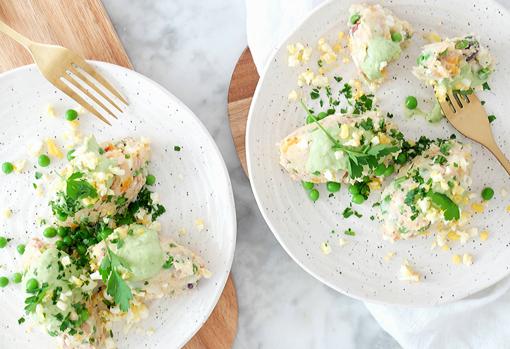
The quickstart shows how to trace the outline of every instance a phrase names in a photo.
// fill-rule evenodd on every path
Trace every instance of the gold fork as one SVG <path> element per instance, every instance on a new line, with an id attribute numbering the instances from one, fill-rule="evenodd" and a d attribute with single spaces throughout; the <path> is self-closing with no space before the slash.
<path id="1" fill-rule="evenodd" d="M 0 31 L 4 33 L 24 46 L 31 54 L 37 67 L 46 79 L 56 87 L 98 118 L 109 125 L 111 125 L 109 121 L 94 107 L 86 100 L 75 91 L 77 90 L 115 119 L 117 116 L 101 100 L 89 91 L 90 88 L 109 104 L 122 113 L 122 110 L 117 103 L 104 92 L 98 85 L 107 90 L 121 102 L 128 106 L 127 100 L 101 75 L 76 53 L 66 48 L 60 46 L 43 44 L 32 41 L 17 32 L 0 20 Z M 93 82 L 87 75 L 93 78 L 97 83 Z M 74 85 L 75 89 L 70 88 Z"/>
<path id="2" fill-rule="evenodd" d="M 489 150 L 497 159 L 510 175 L 510 162 L 503 153 L 497 144 L 492 133 L 487 113 L 479 100 L 475 94 L 463 95 L 450 92 L 447 95 L 446 100 L 439 103 L 444 114 L 452 125 L 461 133 L 465 136 L 479 143 Z"/>

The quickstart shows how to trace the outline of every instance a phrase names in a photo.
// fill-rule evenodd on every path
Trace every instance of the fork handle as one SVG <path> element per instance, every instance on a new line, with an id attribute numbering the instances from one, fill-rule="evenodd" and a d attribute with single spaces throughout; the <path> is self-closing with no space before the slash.
<path id="1" fill-rule="evenodd" d="M 22 44 L 25 48 L 29 49 L 29 47 L 33 42 L 13 29 L 5 23 L 4 22 L 0 20 L 0 32 L 2 32 L 18 42 L 18 43 Z"/>
<path id="2" fill-rule="evenodd" d="M 485 145 L 488 150 L 493 153 L 493 154 L 505 169 L 510 176 L 510 162 L 495 142 L 488 143 L 490 144 Z"/>

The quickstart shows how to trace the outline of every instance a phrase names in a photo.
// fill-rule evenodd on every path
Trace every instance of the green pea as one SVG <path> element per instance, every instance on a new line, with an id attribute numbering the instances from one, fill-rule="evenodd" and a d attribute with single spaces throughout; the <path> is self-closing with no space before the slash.
<path id="1" fill-rule="evenodd" d="M 66 156 L 68 161 L 70 161 L 74 159 L 74 156 L 73 155 L 75 151 L 75 149 L 72 149 L 68 151 Z"/>
<path id="2" fill-rule="evenodd" d="M 352 196 L 352 202 L 356 204 L 361 204 L 365 201 L 365 197 L 363 195 L 359 194 L 356 194 Z"/>
<path id="3" fill-rule="evenodd" d="M 8 162 L 4 162 L 2 165 L 2 171 L 6 174 L 10 174 L 14 169 L 14 167 L 12 163 Z"/>
<path id="4" fill-rule="evenodd" d="M 63 240 L 57 240 L 55 243 L 56 248 L 59 250 L 64 250 L 66 246 L 65 245 Z"/>
<path id="5" fill-rule="evenodd" d="M 313 189 L 311 190 L 310 190 L 309 194 L 309 198 L 314 202 L 318 200 L 320 195 L 318 190 L 317 189 Z"/>
<path id="6" fill-rule="evenodd" d="M 403 153 L 400 153 L 397 157 L 396 162 L 399 164 L 404 164 L 407 160 L 407 154 Z"/>
<path id="7" fill-rule="evenodd" d="M 44 167 L 46 167 L 50 165 L 51 161 L 49 157 L 45 154 L 41 154 L 38 158 L 38 162 L 39 166 Z"/>
<path id="8" fill-rule="evenodd" d="M 415 110 L 418 104 L 416 97 L 412 96 L 408 96 L 405 101 L 405 106 L 410 110 Z"/>
<path id="9" fill-rule="evenodd" d="M 25 245 L 23 244 L 18 244 L 16 248 L 18 253 L 21 255 L 23 255 L 25 251 Z"/>
<path id="10" fill-rule="evenodd" d="M 48 238 L 52 238 L 56 236 L 57 234 L 57 229 L 53 227 L 47 227 L 43 232 L 44 237 Z"/>
<path id="11" fill-rule="evenodd" d="M 4 248 L 7 244 L 8 242 L 7 238 L 3 237 L 0 237 L 0 248 Z"/>
<path id="12" fill-rule="evenodd" d="M 389 176 L 390 176 L 394 173 L 395 169 L 394 165 L 389 165 L 384 172 L 384 176 L 388 177 Z"/>
<path id="13" fill-rule="evenodd" d="M 332 193 L 338 192 L 340 189 L 341 188 L 341 184 L 337 182 L 327 182 L 327 190 Z"/>
<path id="14" fill-rule="evenodd" d="M 349 189 L 349 191 L 352 195 L 359 194 L 360 192 L 360 186 L 357 182 L 356 184 L 352 184 L 350 185 L 348 191 Z"/>
<path id="15" fill-rule="evenodd" d="M 73 109 L 68 109 L 65 114 L 66 120 L 71 121 L 73 121 L 77 119 L 78 117 L 78 113 L 77 111 Z"/>
<path id="16" fill-rule="evenodd" d="M 355 14 L 350 17 L 350 22 L 353 26 L 355 24 L 360 20 L 361 16 L 359 14 Z"/>
<path id="17" fill-rule="evenodd" d="M 60 212 L 56 212 L 56 218 L 60 221 L 64 221 L 68 218 L 67 214 L 64 213 L 59 211 Z"/>
<path id="18" fill-rule="evenodd" d="M 483 189 L 481 195 L 484 200 L 487 201 L 493 198 L 494 194 L 494 190 L 492 188 L 488 187 L 487 187 Z"/>
<path id="19" fill-rule="evenodd" d="M 36 278 L 32 278 L 28 280 L 26 284 L 26 291 L 29 293 L 35 293 L 39 287 L 39 283 Z"/>
<path id="20" fill-rule="evenodd" d="M 306 190 L 310 190 L 314 188 L 314 183 L 310 182 L 302 181 L 302 185 Z"/>
<path id="21" fill-rule="evenodd" d="M 1 278 L 0 276 L 0 287 L 3 288 L 7 286 L 9 282 L 9 279 L 6 277 L 2 276 Z"/>
<path id="22" fill-rule="evenodd" d="M 68 228 L 61 226 L 62 227 L 58 227 L 57 231 L 57 235 L 60 237 L 64 237 L 69 233 Z"/>
<path id="23" fill-rule="evenodd" d="M 156 180 L 156 177 L 153 175 L 149 174 L 146 179 L 146 184 L 151 186 L 155 184 Z"/>
<path id="24" fill-rule="evenodd" d="M 321 120 L 328 116 L 329 115 L 325 112 L 321 112 L 317 115 L 317 119 L 320 120 Z"/>
<path id="25" fill-rule="evenodd" d="M 22 274 L 18 272 L 17 272 L 15 273 L 14 273 L 12 277 L 12 281 L 17 284 L 21 282 L 22 280 Z"/>
<path id="26" fill-rule="evenodd" d="M 386 166 L 384 164 L 380 164 L 375 168 L 374 172 L 376 176 L 382 176 L 384 173 L 386 169 Z"/>
<path id="27" fill-rule="evenodd" d="M 391 38 L 393 42 L 398 42 L 402 41 L 402 37 L 401 33 L 397 32 L 393 32 L 392 34 L 391 32 Z"/>
<path id="28" fill-rule="evenodd" d="M 81 244 L 77 246 L 77 250 L 80 255 L 85 255 L 86 251 L 87 253 L 87 247 L 85 245 L 81 245 Z"/>
<path id="29" fill-rule="evenodd" d="M 69 246 L 71 246 L 73 242 L 73 240 L 70 235 L 66 236 L 62 239 L 62 240 L 64 244 L 64 245 Z"/>

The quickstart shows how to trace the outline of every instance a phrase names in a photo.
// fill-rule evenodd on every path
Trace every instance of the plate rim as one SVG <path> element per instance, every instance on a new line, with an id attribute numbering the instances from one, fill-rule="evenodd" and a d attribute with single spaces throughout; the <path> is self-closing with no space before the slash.
<path id="1" fill-rule="evenodd" d="M 229 250 L 223 252 L 228 252 L 229 256 L 226 264 L 227 268 L 219 273 L 222 274 L 220 280 L 218 290 L 214 296 L 212 302 L 205 312 L 200 316 L 197 322 L 193 322 L 194 326 L 190 326 L 191 330 L 179 341 L 178 347 L 182 347 L 188 343 L 203 326 L 210 316 L 218 303 L 221 296 L 222 295 L 231 272 L 234 258 L 237 238 L 237 217 L 234 196 L 231 179 L 223 156 L 216 142 L 209 131 L 195 113 L 183 102 L 167 89 L 159 83 L 144 75 L 134 70 L 109 62 L 86 59 L 87 62 L 108 72 L 117 69 L 125 74 L 134 76 L 148 84 L 152 85 L 163 93 L 192 119 L 204 133 L 206 138 L 213 144 L 211 150 L 215 156 L 219 158 L 219 166 L 227 191 L 226 195 L 230 199 L 225 204 L 223 210 L 227 209 L 231 212 L 230 219 L 227 223 L 228 230 L 223 230 L 222 234 L 226 231 L 231 231 L 231 245 Z M 29 72 L 31 68 L 35 72 L 41 74 L 36 65 L 32 64 L 23 65 L 0 73 L 0 81 L 6 77 L 24 72 Z M 50 82 L 48 84 L 56 89 Z M 114 123 L 111 127 L 115 127 Z"/>
<path id="2" fill-rule="evenodd" d="M 331 6 L 335 3 L 342 0 L 327 0 L 314 8 L 296 24 L 282 40 L 273 48 L 266 61 L 267 62 L 263 69 L 252 99 L 248 116 L 245 138 L 246 149 L 245 152 L 249 179 L 251 188 L 260 212 L 275 238 L 281 246 L 294 262 L 310 275 L 322 283 L 335 291 L 360 301 L 375 304 L 395 306 L 412 309 L 450 304 L 467 298 L 479 292 L 487 289 L 497 284 L 510 275 L 510 270 L 508 270 L 492 280 L 489 285 L 474 287 L 464 295 L 454 299 L 446 299 L 425 303 L 420 302 L 412 303 L 389 302 L 367 296 L 354 294 L 344 289 L 337 287 L 331 282 L 314 272 L 302 262 L 291 251 L 269 218 L 269 215 L 263 207 L 259 193 L 253 181 L 252 169 L 255 161 L 252 155 L 252 132 L 254 121 L 254 107 L 258 102 L 262 90 L 262 86 L 268 75 L 271 66 L 279 52 L 288 41 L 301 30 L 304 24 L 326 7 Z M 488 5 L 495 6 L 510 17 L 510 8 L 505 7 L 496 0 L 482 0 Z M 380 1 L 376 3 L 385 6 L 389 5 Z M 374 0 L 370 0 L 365 3 L 373 4 Z"/>

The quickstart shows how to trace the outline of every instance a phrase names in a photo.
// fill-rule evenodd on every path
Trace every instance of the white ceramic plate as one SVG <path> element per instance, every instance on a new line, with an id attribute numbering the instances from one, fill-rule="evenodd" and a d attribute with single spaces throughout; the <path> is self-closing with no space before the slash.
<path id="1" fill-rule="evenodd" d="M 375 192 L 367 203 L 355 208 L 363 213 L 363 218 L 345 220 L 340 214 L 350 201 L 345 189 L 333 198 L 328 198 L 324 186 L 320 189 L 321 199 L 314 204 L 309 200 L 300 183 L 292 181 L 279 165 L 279 153 L 275 144 L 296 128 L 304 124 L 305 115 L 296 103 L 287 101 L 289 92 L 297 87 L 297 74 L 305 69 L 295 69 L 287 67 L 287 44 L 299 42 L 307 43 L 315 49 L 309 65 L 317 70 L 317 40 L 323 36 L 330 42 L 335 40 L 339 31 L 347 32 L 348 8 L 353 1 L 333 1 L 325 4 L 313 12 L 277 50 L 267 67 L 257 88 L 249 116 L 247 136 L 247 158 L 251 184 L 260 209 L 268 224 L 280 243 L 293 259 L 308 272 L 324 283 L 338 291 L 359 299 L 376 302 L 407 305 L 432 305 L 460 299 L 491 285 L 508 274 L 510 269 L 510 235 L 504 227 L 510 226 L 510 214 L 504 210 L 510 202 L 509 198 L 503 199 L 499 192 L 503 187 L 510 189 L 509 177 L 488 152 L 477 145 L 473 145 L 474 165 L 472 190 L 478 194 L 485 185 L 491 185 L 497 193 L 485 213 L 476 217 L 474 225 L 490 232 L 490 239 L 482 243 L 475 238 L 464 246 L 452 245 L 453 251 L 460 254 L 471 253 L 476 261 L 471 267 L 451 264 L 452 252 L 431 249 L 432 237 L 392 243 L 382 241 L 379 223 L 368 218 L 376 212 L 370 207 L 380 194 Z M 408 119 L 403 116 L 403 101 L 407 95 L 416 95 L 422 108 L 433 96 L 431 90 L 420 84 L 410 71 L 425 41 L 421 35 L 433 30 L 443 36 L 456 36 L 476 32 L 497 59 L 497 72 L 490 82 L 493 91 L 478 94 L 486 101 L 487 110 L 498 117 L 493 125 L 495 135 L 504 152 L 510 155 L 510 123 L 506 111 L 510 106 L 510 91 L 507 86 L 510 75 L 510 43 L 508 39 L 510 16 L 503 8 L 492 1 L 467 2 L 459 0 L 445 1 L 437 0 L 411 1 L 395 0 L 381 2 L 415 27 L 415 34 L 410 47 L 406 50 L 397 64 L 392 64 L 389 70 L 389 79 L 376 93 L 382 110 L 395 114 L 394 120 L 405 134 L 416 139 L 421 135 L 432 137 L 446 137 L 455 132 L 446 122 L 430 126 L 422 118 Z M 410 284 L 398 280 L 399 267 L 405 257 L 424 278 L 420 283 Z M 337 237 L 332 237 L 331 230 L 341 233 L 350 226 L 357 232 L 355 237 L 343 236 L 349 243 L 340 248 Z M 340 63 L 334 74 L 343 76 L 346 81 L 354 77 L 354 67 Z M 323 254 L 319 245 L 328 240 L 333 249 L 330 255 Z M 396 252 L 396 256 L 388 263 L 382 258 L 389 252 Z"/>
<path id="2" fill-rule="evenodd" d="M 230 181 L 225 165 L 217 147 L 206 129 L 195 115 L 175 97 L 156 83 L 133 71 L 110 64 L 95 62 L 95 66 L 129 99 L 130 105 L 125 113 L 109 127 L 87 114 L 80 117 L 82 134 L 95 134 L 99 141 L 131 136 L 145 136 L 152 141 L 152 159 L 150 170 L 157 178 L 155 189 L 168 211 L 160 218 L 163 232 L 201 255 L 212 273 L 212 277 L 201 281 L 196 289 L 174 298 L 156 301 L 150 304 L 150 317 L 127 334 L 119 332 L 114 335 L 120 348 L 178 348 L 184 345 L 202 325 L 208 317 L 219 299 L 229 273 L 235 248 L 236 232 L 235 209 Z M 0 182 L 0 209 L 13 209 L 13 218 L 0 220 L 0 235 L 14 238 L 6 248 L 0 251 L 0 275 L 7 275 L 20 270 L 20 260 L 14 247 L 19 243 L 25 243 L 30 236 L 41 236 L 43 228 L 35 223 L 37 217 L 46 217 L 47 201 L 35 196 L 33 186 L 35 168 L 33 159 L 27 156 L 27 144 L 33 140 L 59 136 L 69 128 L 62 116 L 65 110 L 77 105 L 43 79 L 34 66 L 27 66 L 0 75 L 0 119 L 2 123 L 0 131 L 0 158 L 2 162 L 24 158 L 29 160 L 25 174 L 2 175 Z M 0 330 L 4 335 L 0 336 L 0 348 L 55 348 L 55 340 L 36 327 L 28 335 L 29 325 L 18 326 L 17 319 L 23 315 L 24 286 L 11 284 L 0 291 Z M 52 103 L 59 117 L 54 119 L 46 115 L 45 106 Z M 195 219 L 204 219 L 206 229 L 199 233 L 195 225 Z M 181 227 L 187 229 L 187 235 L 179 236 L 178 231 Z M 154 335 L 146 335 L 147 329 L 155 329 Z M 174 146 L 181 146 L 181 152 L 174 151 Z"/>

